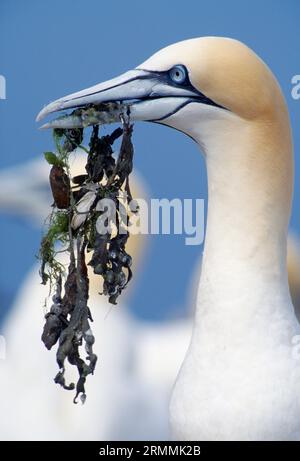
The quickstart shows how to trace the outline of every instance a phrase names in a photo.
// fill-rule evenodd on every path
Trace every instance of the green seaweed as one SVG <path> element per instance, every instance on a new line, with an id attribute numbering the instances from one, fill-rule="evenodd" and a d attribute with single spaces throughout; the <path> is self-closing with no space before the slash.
<path id="1" fill-rule="evenodd" d="M 43 236 L 40 248 L 39 257 L 42 262 L 41 271 L 42 283 L 46 284 L 49 280 L 52 286 L 53 278 L 56 279 L 63 274 L 64 267 L 56 258 L 56 252 L 55 248 L 58 242 L 65 244 L 69 241 L 68 231 L 69 221 L 68 213 L 63 211 L 57 211 L 52 213 L 47 233 Z"/>
<path id="2" fill-rule="evenodd" d="M 49 165 L 54 165 L 63 167 L 67 166 L 65 164 L 55 153 L 51 152 L 44 152 L 44 156 Z"/>

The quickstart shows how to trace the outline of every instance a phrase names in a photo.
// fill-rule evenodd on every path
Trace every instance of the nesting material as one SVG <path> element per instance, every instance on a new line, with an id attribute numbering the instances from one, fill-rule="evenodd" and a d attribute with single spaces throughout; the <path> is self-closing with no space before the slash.
<path id="1" fill-rule="evenodd" d="M 83 403 L 86 397 L 85 390 L 86 377 L 94 372 L 98 357 L 93 353 L 94 336 L 91 329 L 92 315 L 88 307 L 89 287 L 87 265 L 90 265 L 103 281 L 103 295 L 107 296 L 110 303 L 116 304 L 118 298 L 132 277 L 131 266 L 131 257 L 126 251 L 126 243 L 129 236 L 128 227 L 128 218 L 131 211 L 132 196 L 130 191 L 129 176 L 132 171 L 134 149 L 131 141 L 133 126 L 130 122 L 129 113 L 123 114 L 123 106 L 111 103 L 108 108 L 101 105 L 99 110 L 95 107 L 78 109 L 71 114 L 57 120 L 53 133 L 57 152 L 45 152 L 45 158 L 51 166 L 50 175 L 50 184 L 54 201 L 47 231 L 42 240 L 40 250 L 42 284 L 50 283 L 53 304 L 46 315 L 42 339 L 46 347 L 50 349 L 57 344 L 56 358 L 59 369 L 54 381 L 69 390 L 76 389 L 75 404 L 79 396 Z M 84 126 L 93 125 L 88 149 L 84 148 L 87 154 L 85 173 L 71 179 L 68 160 L 69 155 L 76 147 L 82 147 Z M 106 120 L 111 122 L 119 114 L 123 128 L 118 128 L 109 135 L 99 137 L 99 124 Z M 79 376 L 77 384 L 67 384 L 65 378 L 66 361 L 77 368 Z M 68 253 L 69 262 L 68 267 L 63 266 L 56 256 L 62 252 Z M 119 154 L 114 157 L 112 146 L 123 135 Z M 104 199 L 114 205 L 109 213 L 101 204 Z M 85 347 L 86 357 L 81 357 L 81 346 Z"/>

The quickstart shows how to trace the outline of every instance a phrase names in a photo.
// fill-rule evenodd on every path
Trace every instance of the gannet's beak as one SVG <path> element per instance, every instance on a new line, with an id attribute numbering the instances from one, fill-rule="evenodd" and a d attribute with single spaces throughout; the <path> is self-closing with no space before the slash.
<path id="1" fill-rule="evenodd" d="M 113 79 L 59 99 L 46 106 L 37 116 L 37 121 L 41 120 L 48 115 L 55 112 L 91 105 L 97 105 L 102 103 L 119 102 L 125 104 L 125 107 L 129 107 L 131 120 L 157 121 L 162 120 L 173 114 L 191 101 L 200 100 L 202 95 L 189 82 L 184 85 L 179 85 L 170 78 L 169 72 L 165 71 L 150 71 L 137 68 L 137 69 L 129 71 Z M 58 127 L 55 120 L 44 126 L 53 128 Z M 109 120 L 109 122 L 118 122 L 119 118 L 116 114 L 116 119 Z M 70 121 L 68 126 L 70 129 Z"/>

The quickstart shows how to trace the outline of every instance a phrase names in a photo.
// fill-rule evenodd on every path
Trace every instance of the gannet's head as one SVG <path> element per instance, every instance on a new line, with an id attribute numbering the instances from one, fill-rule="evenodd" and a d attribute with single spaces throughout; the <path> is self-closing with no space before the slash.
<path id="1" fill-rule="evenodd" d="M 106 102 L 117 101 L 130 102 L 131 119 L 156 122 L 171 126 L 185 133 L 201 142 L 201 121 L 221 122 L 228 117 L 236 116 L 248 120 L 263 116 L 276 106 L 274 99 L 281 101 L 280 90 L 273 75 L 260 58 L 244 44 L 232 39 L 217 37 L 205 37 L 183 41 L 162 49 L 136 68 L 116 78 L 62 98 L 50 104 L 41 111 L 38 117 L 39 120 L 50 113 L 67 109 Z M 219 127 L 214 125 L 214 131 Z"/>

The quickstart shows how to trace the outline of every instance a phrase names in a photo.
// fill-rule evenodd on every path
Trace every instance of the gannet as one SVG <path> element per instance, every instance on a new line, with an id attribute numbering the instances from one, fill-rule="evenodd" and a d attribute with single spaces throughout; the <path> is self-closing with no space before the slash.
<path id="1" fill-rule="evenodd" d="M 175 384 L 170 404 L 170 422 L 175 438 L 185 440 L 300 440 L 300 358 L 294 354 L 293 339 L 299 332 L 299 325 L 296 319 L 289 292 L 286 264 L 287 234 L 293 187 L 293 152 L 289 117 L 285 101 L 278 83 L 269 68 L 253 51 L 237 40 L 218 37 L 205 37 L 183 41 L 162 49 L 136 68 L 114 79 L 62 98 L 50 104 L 41 111 L 38 120 L 53 112 L 107 101 L 121 101 L 130 103 L 131 119 L 161 123 L 183 132 L 195 140 L 205 157 L 208 177 L 208 212 L 204 253 L 192 337 L 185 359 Z"/>

